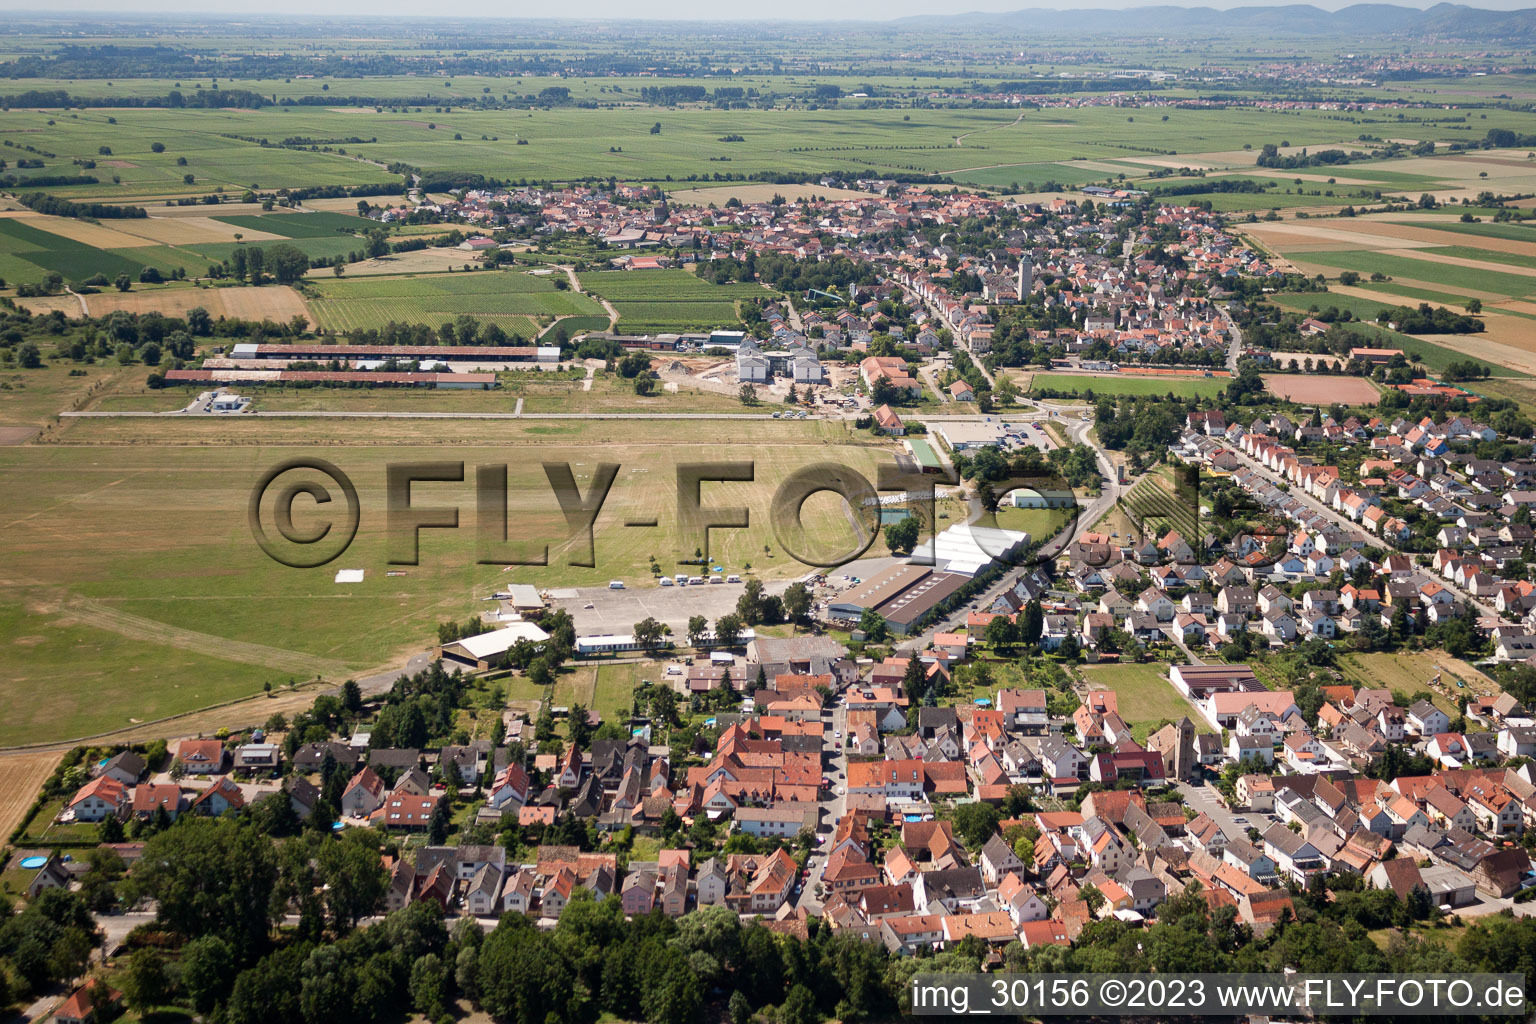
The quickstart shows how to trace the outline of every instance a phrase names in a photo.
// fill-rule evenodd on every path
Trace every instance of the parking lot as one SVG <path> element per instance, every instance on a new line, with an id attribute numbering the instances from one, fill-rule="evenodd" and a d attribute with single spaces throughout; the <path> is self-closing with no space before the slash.
<path id="1" fill-rule="evenodd" d="M 744 583 L 726 583 L 663 587 L 648 582 L 618 590 L 598 587 L 551 591 L 551 604 L 569 612 L 574 619 L 578 635 L 628 634 L 637 622 L 649 617 L 672 627 L 675 636 L 685 635 L 688 618 L 701 614 L 711 621 L 735 610 L 736 604 L 744 589 Z M 781 595 L 792 580 L 768 581 L 763 589 L 769 594 Z"/>

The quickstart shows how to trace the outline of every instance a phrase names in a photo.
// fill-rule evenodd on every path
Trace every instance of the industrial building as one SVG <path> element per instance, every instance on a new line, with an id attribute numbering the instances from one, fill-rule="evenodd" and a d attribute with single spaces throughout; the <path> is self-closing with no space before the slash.
<path id="1" fill-rule="evenodd" d="M 497 386 L 496 375 L 491 373 L 391 372 L 357 371 L 299 371 L 280 369 L 262 370 L 215 368 L 216 369 L 170 370 L 163 375 L 169 384 L 205 383 L 259 385 L 276 384 L 358 385 L 374 387 L 427 387 L 441 389 L 489 390 Z"/>
<path id="2" fill-rule="evenodd" d="M 228 356 L 234 360 L 256 360 L 286 363 L 297 361 L 328 362 L 336 359 L 347 365 L 370 360 L 424 363 L 430 365 L 438 363 L 529 363 L 540 361 L 546 347 L 524 346 L 445 346 L 341 345 L 297 341 L 291 344 L 274 345 L 242 343 L 233 346 Z M 558 359 L 558 348 L 553 358 Z"/>
<path id="3" fill-rule="evenodd" d="M 462 665 L 479 670 L 488 670 L 520 641 L 525 640 L 539 646 L 549 639 L 549 634 L 531 622 L 516 622 L 500 629 L 470 637 L 463 638 L 440 646 L 439 657 L 446 662 Z"/>

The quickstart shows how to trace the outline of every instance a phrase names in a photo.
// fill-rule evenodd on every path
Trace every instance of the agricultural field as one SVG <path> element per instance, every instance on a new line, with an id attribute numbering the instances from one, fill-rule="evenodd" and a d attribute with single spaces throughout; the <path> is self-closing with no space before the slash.
<path id="1" fill-rule="evenodd" d="M 1216 397 L 1224 392 L 1227 381 L 1221 378 L 1094 375 L 1046 372 L 1033 373 L 1030 388 L 1036 391 L 1046 389 L 1082 396 L 1091 392 L 1095 395 L 1121 395 L 1138 396 L 1171 394 L 1178 398 L 1193 398 Z"/>
<path id="2" fill-rule="evenodd" d="M 9 836 L 22 822 L 45 782 L 61 759 L 61 751 L 43 752 L 11 752 L 0 754 L 0 791 L 6 795 L 0 801 L 0 835 Z"/>
<path id="3" fill-rule="evenodd" d="M 754 284 L 716 285 L 698 278 L 686 270 L 600 272 L 580 275 L 583 289 L 612 302 L 619 314 L 618 330 L 627 333 L 656 333 L 693 331 L 735 326 L 740 322 L 735 301 L 765 298 L 777 294 Z"/>
<path id="4" fill-rule="evenodd" d="M 210 264 L 229 258 L 237 248 L 285 243 L 312 257 L 343 258 L 364 248 L 360 235 L 381 225 L 355 216 L 333 212 L 263 213 L 254 205 L 251 212 L 228 215 L 210 215 L 223 207 L 195 207 L 196 216 L 173 215 L 156 207 L 152 216 L 92 222 L 84 219 L 47 216 L 23 210 L 0 213 L 0 275 L 8 284 L 41 282 L 50 271 L 77 285 L 99 273 L 109 279 L 126 272 L 136 283 L 141 271 L 150 266 L 168 277 L 180 270 L 192 278 L 204 276 Z"/>
<path id="5" fill-rule="evenodd" d="M 873 478 L 875 461 L 889 457 L 889 447 L 847 442 L 842 425 L 764 421 L 710 422 L 707 442 L 689 421 L 347 421 L 246 420 L 198 425 L 186 420 L 74 420 L 59 444 L 0 448 L 0 473 L 13 497 L 6 516 L 8 594 L 0 613 L 0 634 L 9 638 L 0 687 L 49 693 L 0 722 L 0 744 L 83 735 L 258 693 L 264 684 L 362 674 L 431 642 L 438 620 L 465 617 L 502 580 L 505 564 L 477 565 L 474 483 L 417 485 L 422 500 L 463 508 L 462 530 L 423 532 L 420 564 L 388 577 L 383 491 L 386 462 L 431 460 L 508 465 L 517 537 L 548 543 L 550 566 L 518 569 L 519 579 L 542 586 L 598 585 L 612 578 L 646 578 L 651 553 L 667 563 L 696 546 L 679 534 L 673 474 L 677 462 L 723 459 L 755 462 L 755 481 L 704 485 L 705 504 L 746 506 L 753 511 L 751 529 L 712 531 L 711 550 L 722 564 L 772 577 L 802 573 L 805 568 L 780 553 L 767 514 L 774 488 L 798 466 L 835 457 Z M 344 442 L 324 455 L 357 483 L 362 513 L 358 537 L 336 562 L 317 569 L 290 569 L 266 558 L 252 540 L 244 513 L 250 489 L 261 472 L 285 456 L 307 454 L 327 435 Z M 582 489 L 590 485 L 595 451 L 622 467 L 596 526 L 596 567 L 568 566 L 574 547 L 539 463 L 568 460 Z M 812 507 L 808 525 L 829 537 L 847 529 L 846 517 L 830 507 L 823 523 Z M 365 568 L 363 584 L 340 586 L 331 581 L 337 568 Z M 657 528 L 625 529 L 624 521 L 654 517 Z M 403 435 L 416 437 L 415 447 L 392 443 Z M 123 536 L 144 537 L 144 543 L 123 545 Z"/>
<path id="6" fill-rule="evenodd" d="M 349 279 L 312 279 L 308 286 L 315 292 L 309 304 L 320 327 L 339 332 L 381 328 L 392 322 L 437 326 L 460 315 L 470 315 L 481 321 L 497 323 L 505 332 L 527 339 L 557 316 L 601 316 L 603 308 L 589 296 L 570 290 L 557 290 L 554 279 L 515 271 L 480 271 L 447 274 Z"/>
<path id="7" fill-rule="evenodd" d="M 1142 742 L 1165 721 L 1176 721 L 1187 716 L 1199 732 L 1211 732 L 1210 727 L 1191 704 L 1184 699 L 1167 677 L 1167 665 L 1159 661 L 1140 664 L 1127 663 L 1114 665 L 1082 666 L 1078 671 L 1085 684 L 1092 689 L 1114 690 L 1118 697 L 1120 715 L 1132 728 L 1133 735 L 1138 742 Z"/>

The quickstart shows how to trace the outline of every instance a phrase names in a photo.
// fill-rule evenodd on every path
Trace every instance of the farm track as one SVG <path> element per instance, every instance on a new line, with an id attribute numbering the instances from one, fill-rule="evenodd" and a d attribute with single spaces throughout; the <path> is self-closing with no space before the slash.
<path id="1" fill-rule="evenodd" d="M 351 671 L 345 663 L 333 660 L 248 642 L 243 642 L 173 626 L 117 609 L 98 601 L 77 598 L 59 608 L 60 616 L 80 624 L 109 630 L 131 638 L 260 666 L 300 676 L 319 676 L 344 677 Z"/>

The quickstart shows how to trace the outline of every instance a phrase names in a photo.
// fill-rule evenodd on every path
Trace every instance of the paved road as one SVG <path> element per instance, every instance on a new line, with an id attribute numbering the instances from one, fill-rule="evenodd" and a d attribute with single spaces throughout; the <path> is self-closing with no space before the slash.
<path id="1" fill-rule="evenodd" d="M 1229 346 L 1227 360 L 1227 367 L 1234 377 L 1238 374 L 1238 363 L 1243 344 L 1243 336 L 1240 329 L 1228 318 L 1229 329 L 1232 335 L 1232 340 Z"/>

